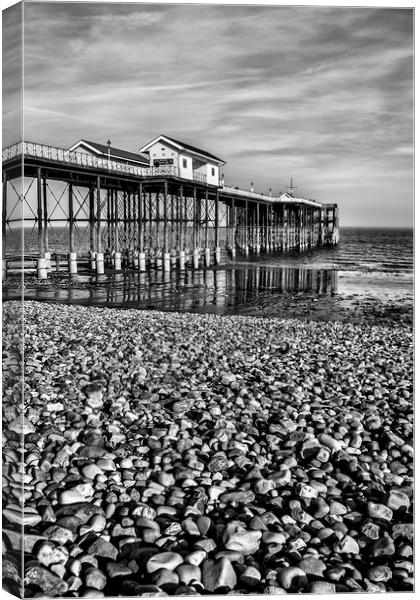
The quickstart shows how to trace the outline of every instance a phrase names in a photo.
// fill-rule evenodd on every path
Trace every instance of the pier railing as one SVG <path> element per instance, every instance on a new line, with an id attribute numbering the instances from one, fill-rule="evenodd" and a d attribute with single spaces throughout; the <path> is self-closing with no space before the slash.
<path id="1" fill-rule="evenodd" d="M 2 161 L 5 162 L 22 155 L 45 159 L 62 163 L 71 164 L 86 167 L 102 169 L 109 171 L 134 175 L 139 177 L 158 176 L 179 176 L 178 168 L 173 165 L 168 165 L 153 167 L 140 167 L 112 160 L 102 157 L 98 157 L 81 152 L 65 150 L 65 149 L 37 143 L 23 141 L 7 147 L 2 150 Z M 206 175 L 201 173 L 193 173 L 193 180 L 206 184 L 207 179 Z"/>

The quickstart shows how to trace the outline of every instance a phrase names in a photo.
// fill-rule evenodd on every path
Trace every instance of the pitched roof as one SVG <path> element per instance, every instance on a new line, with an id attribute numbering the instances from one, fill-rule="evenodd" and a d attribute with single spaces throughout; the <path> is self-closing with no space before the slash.
<path id="1" fill-rule="evenodd" d="M 113 147 L 111 146 L 109 150 L 112 157 L 134 161 L 139 163 L 143 163 L 149 166 L 149 159 L 143 155 L 134 153 Z M 100 143 L 88 141 L 88 140 L 81 139 L 81 140 L 72 146 L 72 148 L 78 144 L 83 143 L 91 147 L 99 153 L 104 155 L 108 155 L 108 146 Z"/>
<path id="2" fill-rule="evenodd" d="M 165 136 L 168 139 L 183 147 L 188 150 L 198 153 L 204 156 L 206 156 L 219 162 L 224 162 L 223 160 L 210 153 L 193 146 L 184 142 L 176 140 L 176 139 Z"/>
<path id="3" fill-rule="evenodd" d="M 226 164 L 223 160 L 208 152 L 186 143 L 175 139 L 170 137 L 166 135 L 159 135 L 153 140 L 141 148 L 146 148 L 156 141 L 162 138 L 167 140 L 186 150 L 189 150 L 202 156 L 207 157 L 219 163 Z"/>

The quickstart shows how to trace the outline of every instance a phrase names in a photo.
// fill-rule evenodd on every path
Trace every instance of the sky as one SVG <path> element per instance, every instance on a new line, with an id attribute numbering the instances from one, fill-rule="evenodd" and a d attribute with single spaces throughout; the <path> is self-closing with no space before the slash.
<path id="1" fill-rule="evenodd" d="M 413 226 L 413 13 L 410 9 L 270 6 L 186 5 L 24 2 L 24 139 L 68 148 L 80 137 L 134 151 L 161 133 L 190 143 L 225 159 L 225 183 L 248 189 L 252 181 L 257 192 L 273 191 L 273 195 L 286 191 L 291 177 L 298 188 L 293 194 L 339 204 L 341 226 Z M 3 147 L 18 140 L 19 93 L 15 52 L 4 54 L 3 127 Z M 5 14 L 5 43 L 16 44 L 13 16 Z"/>

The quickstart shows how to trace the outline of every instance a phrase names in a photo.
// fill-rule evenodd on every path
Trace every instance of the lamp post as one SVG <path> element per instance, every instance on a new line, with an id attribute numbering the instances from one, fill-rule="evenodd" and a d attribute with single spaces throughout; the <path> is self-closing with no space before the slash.
<path id="1" fill-rule="evenodd" d="M 107 144 L 108 150 L 108 170 L 110 170 L 110 154 L 111 142 L 108 138 Z"/>

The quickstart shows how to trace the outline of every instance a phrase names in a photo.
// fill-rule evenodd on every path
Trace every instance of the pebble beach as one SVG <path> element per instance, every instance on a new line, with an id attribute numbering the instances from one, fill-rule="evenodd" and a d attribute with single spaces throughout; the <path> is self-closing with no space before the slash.
<path id="1" fill-rule="evenodd" d="M 413 485 L 412 324 L 362 323 L 126 310 L 25 301 L 24 306 L 25 332 L 25 417 L 20 416 L 21 388 L 16 317 L 21 305 L 17 301 L 3 304 L 4 534 L 4 589 L 16 594 L 24 587 L 25 597 L 72 597 L 363 592 L 413 591 Z M 19 569 L 19 551 L 25 551 L 24 580 Z M 23 511 L 25 538 L 19 529 Z M 24 441 L 24 461 L 20 463 L 22 437 Z"/>

